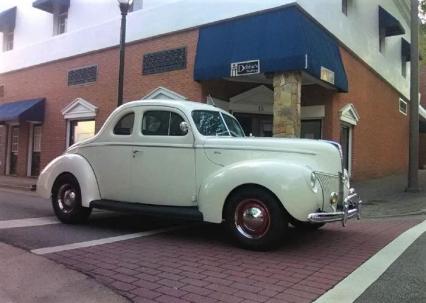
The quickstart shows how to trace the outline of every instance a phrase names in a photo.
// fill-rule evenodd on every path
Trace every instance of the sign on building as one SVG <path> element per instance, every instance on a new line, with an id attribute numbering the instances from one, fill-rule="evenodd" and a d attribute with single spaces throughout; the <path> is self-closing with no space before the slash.
<path id="1" fill-rule="evenodd" d="M 241 62 L 231 63 L 231 77 L 243 76 L 246 75 L 259 74 L 260 72 L 260 60 L 250 60 L 252 61 L 247 61 Z"/>
<path id="2" fill-rule="evenodd" d="M 326 82 L 330 83 L 334 85 L 335 83 L 335 73 L 333 71 L 322 66 L 321 67 L 321 80 L 322 80 Z"/>

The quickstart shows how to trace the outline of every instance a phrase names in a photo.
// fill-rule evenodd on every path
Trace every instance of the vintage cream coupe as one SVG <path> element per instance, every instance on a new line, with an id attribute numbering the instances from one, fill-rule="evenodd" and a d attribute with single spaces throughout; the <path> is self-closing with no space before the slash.
<path id="1" fill-rule="evenodd" d="M 278 139 L 246 137 L 237 120 L 227 112 L 210 105 L 186 101 L 149 100 L 129 102 L 115 109 L 96 136 L 72 146 L 63 154 L 47 165 L 39 177 L 37 191 L 43 198 L 51 198 L 56 215 L 64 223 L 78 223 L 88 218 L 92 208 L 97 208 L 166 216 L 216 223 L 224 222 L 235 239 L 244 247 L 254 249 L 265 249 L 278 245 L 290 224 L 295 227 L 316 229 L 328 222 L 340 221 L 344 224 L 347 219 L 358 217 L 360 201 L 357 194 L 350 188 L 348 175 L 342 166 L 342 153 L 339 145 L 333 142 L 302 139 Z"/>

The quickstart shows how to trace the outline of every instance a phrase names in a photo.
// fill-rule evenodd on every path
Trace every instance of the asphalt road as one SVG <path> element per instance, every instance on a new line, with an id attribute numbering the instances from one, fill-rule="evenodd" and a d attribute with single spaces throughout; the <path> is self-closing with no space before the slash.
<path id="1" fill-rule="evenodd" d="M 76 225 L 69 225 L 63 224 L 58 221 L 51 224 L 37 226 L 33 226 L 31 220 L 41 218 L 52 221 L 56 221 L 51 205 L 49 200 L 42 199 L 38 197 L 33 193 L 8 191 L 0 189 L 0 241 L 23 249 L 30 250 L 61 245 L 101 239 L 106 238 L 159 229 L 162 228 L 182 224 L 182 222 L 166 219 L 162 219 L 103 211 L 94 211 L 86 224 Z M 6 227 L 1 225 L 7 224 L 11 220 L 21 220 L 30 226 L 14 228 Z"/>
<path id="2" fill-rule="evenodd" d="M 388 268 L 386 272 L 361 295 L 356 301 L 356 303 L 369 303 L 373 302 L 400 303 L 405 302 L 409 303 L 426 302 L 426 234 L 423 234 Z"/>

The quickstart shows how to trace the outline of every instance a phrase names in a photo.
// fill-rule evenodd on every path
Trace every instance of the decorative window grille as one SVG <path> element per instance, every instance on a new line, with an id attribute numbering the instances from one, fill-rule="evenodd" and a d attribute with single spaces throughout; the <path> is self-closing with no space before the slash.
<path id="1" fill-rule="evenodd" d="M 72 70 L 68 72 L 68 86 L 80 85 L 85 84 L 92 83 L 97 81 L 97 65 L 93 65 L 93 66 L 86 67 Z"/>
<path id="2" fill-rule="evenodd" d="M 187 52 L 185 47 L 182 48 L 172 49 L 153 53 L 145 54 L 143 58 L 143 75 L 147 75 L 160 73 L 172 71 L 177 70 L 185 69 L 187 64 Z"/>

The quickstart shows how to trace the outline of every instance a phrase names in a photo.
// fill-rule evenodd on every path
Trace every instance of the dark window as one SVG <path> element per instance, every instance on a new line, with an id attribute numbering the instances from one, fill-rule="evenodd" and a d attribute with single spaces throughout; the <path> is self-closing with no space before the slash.
<path id="1" fill-rule="evenodd" d="M 408 112 L 407 106 L 407 102 L 403 101 L 405 100 L 399 99 L 399 110 L 402 114 L 407 115 L 407 110 Z"/>
<path id="2" fill-rule="evenodd" d="M 301 138 L 314 139 L 321 139 L 322 137 L 322 120 L 304 120 L 302 121 L 301 122 Z"/>
<path id="3" fill-rule="evenodd" d="M 63 12 L 65 13 L 55 14 L 53 15 L 54 21 L 54 29 L 53 34 L 55 35 L 59 35 L 65 33 L 67 29 L 68 12 Z"/>
<path id="4" fill-rule="evenodd" d="M 407 72 L 407 61 L 403 56 L 401 64 L 401 73 L 404 78 L 406 78 Z"/>
<path id="5" fill-rule="evenodd" d="M 4 85 L 0 85 L 0 97 L 4 97 L 5 92 Z"/>
<path id="6" fill-rule="evenodd" d="M 114 130 L 114 134 L 117 135 L 131 135 L 133 130 L 134 120 L 135 114 L 133 113 L 128 113 L 120 119 L 118 123 L 115 125 Z"/>
<path id="7" fill-rule="evenodd" d="M 175 113 L 167 111 L 149 111 L 144 114 L 142 125 L 142 134 L 150 136 L 184 136 L 180 128 L 180 123 L 184 122 L 183 118 L 179 115 Z"/>
<path id="8" fill-rule="evenodd" d="M 342 0 L 342 12 L 346 15 L 348 15 L 348 0 Z"/>
<path id="9" fill-rule="evenodd" d="M 4 52 L 12 50 L 14 46 L 14 32 L 12 31 L 8 32 L 4 32 L 3 35 L 3 50 Z"/>
<path id="10" fill-rule="evenodd" d="M 93 66 L 86 67 L 72 70 L 68 72 L 68 86 L 78 85 L 96 82 L 97 78 L 97 65 L 93 65 Z"/>
<path id="11" fill-rule="evenodd" d="M 350 132 L 351 130 L 349 126 L 342 126 L 341 129 L 341 134 L 340 143 L 342 148 L 343 158 L 343 162 L 344 168 L 349 170 L 350 152 Z"/>
<path id="12" fill-rule="evenodd" d="M 146 75 L 161 73 L 171 71 L 185 69 L 187 59 L 186 48 L 177 48 L 179 49 L 174 49 L 157 52 L 153 53 L 145 54 L 143 58 L 143 74 Z"/>

